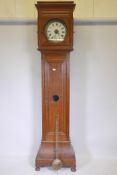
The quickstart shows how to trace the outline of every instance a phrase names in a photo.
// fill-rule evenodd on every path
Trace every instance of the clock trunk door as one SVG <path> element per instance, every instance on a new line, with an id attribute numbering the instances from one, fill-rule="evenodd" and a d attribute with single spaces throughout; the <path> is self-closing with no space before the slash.
<path id="1" fill-rule="evenodd" d="M 42 64 L 43 70 L 42 68 L 43 74 L 42 72 L 43 88 L 43 106 L 43 124 L 47 127 L 43 127 L 43 140 L 49 141 L 53 141 L 55 137 L 55 133 L 56 127 L 55 129 L 56 116 L 58 116 L 59 120 L 59 139 L 60 141 L 64 141 L 69 140 L 69 129 L 68 131 L 69 125 L 69 107 L 68 109 L 69 103 L 69 76 L 69 58 L 67 53 L 61 54 L 59 53 L 55 54 L 49 53 L 51 54 L 43 54 Z"/>

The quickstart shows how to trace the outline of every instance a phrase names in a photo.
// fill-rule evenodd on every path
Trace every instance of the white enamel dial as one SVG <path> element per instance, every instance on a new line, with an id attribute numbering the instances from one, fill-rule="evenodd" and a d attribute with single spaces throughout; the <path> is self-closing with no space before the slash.
<path id="1" fill-rule="evenodd" d="M 67 29 L 66 26 L 62 21 L 58 20 L 50 20 L 47 24 L 45 28 L 45 33 L 48 40 L 52 42 L 60 42 L 64 41 L 65 37 L 67 33 Z"/>

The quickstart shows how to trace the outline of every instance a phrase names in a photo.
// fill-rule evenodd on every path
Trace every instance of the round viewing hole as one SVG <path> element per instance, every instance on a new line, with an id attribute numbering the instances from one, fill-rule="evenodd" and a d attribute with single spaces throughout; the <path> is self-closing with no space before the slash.
<path id="1" fill-rule="evenodd" d="M 56 103 L 59 99 L 59 96 L 58 95 L 54 95 L 53 98 L 53 99 Z"/>

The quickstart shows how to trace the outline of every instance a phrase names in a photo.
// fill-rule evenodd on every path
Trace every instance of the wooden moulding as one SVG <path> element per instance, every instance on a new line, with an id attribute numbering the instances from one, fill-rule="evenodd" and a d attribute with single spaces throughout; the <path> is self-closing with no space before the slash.
<path id="1" fill-rule="evenodd" d="M 42 142 L 40 146 L 39 151 L 36 158 L 36 170 L 40 170 L 40 167 L 45 167 L 45 166 L 49 167 L 50 166 L 51 168 L 52 164 L 52 163 L 55 158 L 55 142 Z M 72 146 L 70 142 L 59 142 L 58 145 L 59 149 L 58 150 L 58 156 L 59 158 L 62 162 L 62 167 L 67 167 L 71 168 L 71 171 L 76 171 L 76 167 L 75 154 L 73 150 Z"/>

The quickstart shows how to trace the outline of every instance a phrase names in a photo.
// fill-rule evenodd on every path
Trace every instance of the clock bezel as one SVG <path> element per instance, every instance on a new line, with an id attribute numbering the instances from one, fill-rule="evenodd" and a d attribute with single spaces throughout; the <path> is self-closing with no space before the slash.
<path id="1" fill-rule="evenodd" d="M 64 42 L 66 37 L 68 33 L 68 29 L 66 24 L 62 19 L 56 18 L 52 18 L 50 19 L 49 19 L 46 23 L 44 27 L 44 33 L 46 37 L 47 41 L 49 41 L 51 43 L 56 43 L 54 44 L 58 43 L 56 44 Z M 63 40 L 49 40 L 47 34 L 47 32 L 49 25 L 53 23 L 53 22 L 57 22 L 61 23 L 64 27 L 65 28 L 65 32 L 66 32 L 64 37 Z"/>

